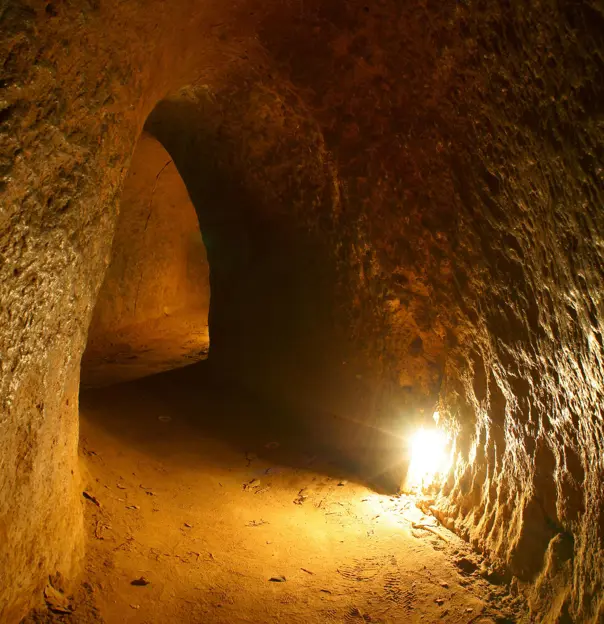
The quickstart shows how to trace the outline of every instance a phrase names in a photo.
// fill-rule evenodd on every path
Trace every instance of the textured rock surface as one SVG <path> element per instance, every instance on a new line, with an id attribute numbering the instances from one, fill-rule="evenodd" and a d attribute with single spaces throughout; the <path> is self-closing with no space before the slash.
<path id="1" fill-rule="evenodd" d="M 2 87 L 2 190 L 0 224 L 1 379 L 0 516 L 0 618 L 19 614 L 50 571 L 69 568 L 79 521 L 75 485 L 78 369 L 94 302 L 107 265 L 120 192 L 138 134 L 159 99 L 148 126 L 176 162 L 198 213 L 212 267 L 217 365 L 227 366 L 238 338 L 249 340 L 234 373 L 288 400 L 297 390 L 308 405 L 395 431 L 440 396 L 440 412 L 456 434 L 456 463 L 438 506 L 475 545 L 502 559 L 531 595 L 533 608 L 542 618 L 595 622 L 603 617 L 604 437 L 602 414 L 602 301 L 604 214 L 602 207 L 603 18 L 601 5 L 591 1 L 483 2 L 280 2 L 116 2 L 100 2 L 3 3 L 0 7 Z M 261 280 L 253 286 L 241 280 L 246 265 Z M 231 310 L 248 293 L 241 315 Z"/>

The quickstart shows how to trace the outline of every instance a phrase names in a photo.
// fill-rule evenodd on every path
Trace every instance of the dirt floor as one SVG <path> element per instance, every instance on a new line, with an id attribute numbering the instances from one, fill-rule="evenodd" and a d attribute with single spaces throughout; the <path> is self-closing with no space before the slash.
<path id="1" fill-rule="evenodd" d="M 81 382 L 82 387 L 100 387 L 136 379 L 189 365 L 207 358 L 209 347 L 209 334 L 207 320 L 207 311 L 193 309 L 166 314 L 162 317 L 131 325 L 89 344 L 83 356 Z"/>
<path id="2" fill-rule="evenodd" d="M 38 614 L 36 621 L 130 623 L 205 623 L 228 624 L 355 622 L 397 623 L 402 622 L 500 623 L 526 621 L 522 601 L 509 595 L 507 586 L 488 582 L 489 571 L 466 544 L 419 509 L 413 497 L 379 494 L 316 453 L 311 441 L 301 441 L 282 418 L 273 419 L 250 397 L 209 382 L 192 389 L 186 370 L 81 394 L 81 460 L 86 482 L 87 557 L 83 582 L 73 598 L 51 590 L 46 602 L 54 606 L 54 614 Z"/>

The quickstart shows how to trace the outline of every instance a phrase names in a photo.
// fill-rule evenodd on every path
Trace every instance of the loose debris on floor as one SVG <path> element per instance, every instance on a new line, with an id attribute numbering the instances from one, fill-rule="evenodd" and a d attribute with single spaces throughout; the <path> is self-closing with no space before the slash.
<path id="1" fill-rule="evenodd" d="M 404 622 L 478 624 L 524 621 L 526 609 L 520 598 L 512 595 L 495 568 L 482 560 L 467 544 L 444 527 L 433 514 L 435 501 L 407 495 L 383 496 L 339 472 L 315 454 L 289 447 L 283 436 L 277 444 L 259 431 L 257 443 L 240 448 L 227 431 L 219 435 L 187 425 L 182 414 L 174 414 L 168 435 L 156 412 L 167 413 L 165 404 L 107 394 L 93 404 L 83 402 L 82 429 L 88 451 L 81 453 L 87 482 L 85 493 L 88 535 L 86 567 L 83 582 L 91 591 L 81 591 L 71 600 L 51 585 L 46 594 L 48 621 L 83 623 L 93 622 L 145 624 L 239 624 L 281 621 L 291 624 L 318 624 L 361 621 L 388 624 Z M 104 492 L 102 504 L 92 492 Z"/>

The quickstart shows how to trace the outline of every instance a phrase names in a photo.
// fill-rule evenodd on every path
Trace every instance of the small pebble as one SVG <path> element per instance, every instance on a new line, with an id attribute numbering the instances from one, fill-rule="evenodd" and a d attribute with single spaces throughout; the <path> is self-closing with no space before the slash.
<path id="1" fill-rule="evenodd" d="M 131 581 L 131 585 L 136 586 L 145 586 L 150 584 L 150 581 L 143 576 L 142 576 L 137 579 Z"/>

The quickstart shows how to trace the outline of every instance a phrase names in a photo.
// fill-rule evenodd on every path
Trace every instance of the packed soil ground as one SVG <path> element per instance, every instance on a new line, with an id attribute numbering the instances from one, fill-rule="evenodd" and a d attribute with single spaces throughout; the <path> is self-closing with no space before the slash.
<path id="1" fill-rule="evenodd" d="M 318 452 L 311 439 L 300 438 L 282 413 L 274 416 L 251 396 L 210 381 L 204 383 L 186 369 L 81 394 L 81 462 L 85 477 L 87 552 L 81 588 L 72 597 L 50 588 L 47 600 L 52 612 L 35 615 L 36 621 L 130 623 L 229 624 L 358 622 L 393 623 L 406 622 L 499 623 L 527 621 L 522 601 L 509 595 L 507 586 L 487 581 L 490 572 L 468 545 L 422 511 L 423 504 L 412 496 L 380 494 Z"/>
<path id="2" fill-rule="evenodd" d="M 209 348 L 209 337 L 207 321 L 207 310 L 182 310 L 140 323 L 131 325 L 105 336 L 88 345 L 83 357 L 81 383 L 83 387 L 100 387 L 137 379 L 182 367 L 206 359 Z"/>

